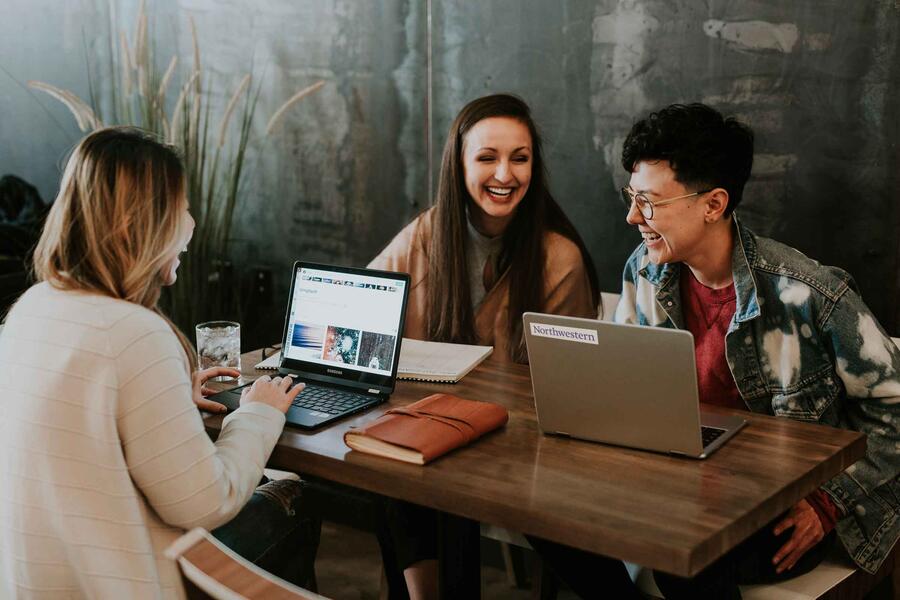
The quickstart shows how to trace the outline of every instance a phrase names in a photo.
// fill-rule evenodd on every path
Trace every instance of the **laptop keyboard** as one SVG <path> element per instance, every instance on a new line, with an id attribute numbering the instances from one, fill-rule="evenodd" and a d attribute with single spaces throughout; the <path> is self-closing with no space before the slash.
<path id="1" fill-rule="evenodd" d="M 704 426 L 701 426 L 702 445 L 705 449 L 708 446 L 726 432 L 726 430 L 720 428 Z"/>
<path id="2" fill-rule="evenodd" d="M 307 383 L 305 389 L 291 402 L 295 406 L 333 415 L 341 414 L 371 403 L 374 399 L 368 395 L 344 391 L 334 388 L 322 387 Z"/>

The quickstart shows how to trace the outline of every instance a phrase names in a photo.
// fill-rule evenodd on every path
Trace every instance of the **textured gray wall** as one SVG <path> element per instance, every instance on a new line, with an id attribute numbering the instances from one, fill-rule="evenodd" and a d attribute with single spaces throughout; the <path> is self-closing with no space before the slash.
<path id="1" fill-rule="evenodd" d="M 412 217 L 425 200 L 426 190 L 423 129 L 426 89 L 424 81 L 424 12 L 412 10 L 416 3 L 400 0 L 361 3 L 351 0 L 287 2 L 268 2 L 263 9 L 247 11 L 253 4 L 243 0 L 182 0 L 181 8 L 194 17 L 206 62 L 235 87 L 252 62 L 254 71 L 264 78 L 264 91 L 260 97 L 256 130 L 261 138 L 268 118 L 295 92 L 320 79 L 327 82 L 323 88 L 294 107 L 271 136 L 250 156 L 246 197 L 236 234 L 239 239 L 237 247 L 245 262 L 275 265 L 279 293 L 286 293 L 284 278 L 292 261 L 301 259 L 364 265 L 384 242 L 386 236 Z M 189 31 L 183 26 L 178 44 L 187 59 L 190 46 Z M 225 93 L 218 103 L 228 102 Z"/>
<path id="2" fill-rule="evenodd" d="M 596 260 L 603 290 L 617 290 L 622 263 L 638 240 L 625 224 L 616 189 L 628 180 L 619 162 L 621 145 L 634 119 L 668 103 L 702 101 L 745 119 L 757 133 L 757 157 L 740 214 L 759 234 L 775 237 L 826 263 L 839 265 L 855 276 L 868 303 L 886 326 L 897 332 L 898 222 L 898 138 L 900 134 L 900 50 L 898 44 L 900 9 L 894 0 L 805 0 L 793 2 L 666 0 L 573 0 L 543 3 L 502 0 L 480 3 L 452 0 L 435 2 L 434 37 L 434 79 L 435 131 L 443 135 L 458 108 L 466 101 L 489 92 L 510 90 L 523 96 L 533 107 L 547 140 L 552 189 L 585 238 Z"/>
<path id="3" fill-rule="evenodd" d="M 431 162 L 435 178 L 447 127 L 464 102 L 487 93 L 512 90 L 530 102 L 545 136 L 553 191 L 589 244 L 605 290 L 616 290 L 623 261 L 638 240 L 625 224 L 615 189 L 627 180 L 618 160 L 621 144 L 635 117 L 671 102 L 705 101 L 747 120 L 757 132 L 757 160 L 740 215 L 760 233 L 780 239 L 823 261 L 844 267 L 855 276 L 868 303 L 891 332 L 900 332 L 898 245 L 898 138 L 900 134 L 900 51 L 897 44 L 900 13 L 896 0 L 799 0 L 791 3 L 744 0 L 561 0 L 554 2 L 434 0 L 429 32 L 426 0 L 269 0 L 162 0 L 152 3 L 160 55 L 176 52 L 185 64 L 191 60 L 187 14 L 196 19 L 205 64 L 215 75 L 218 108 L 251 65 L 264 82 L 255 129 L 261 135 L 268 117 L 292 92 L 322 78 L 326 86 L 290 111 L 279 132 L 251 153 L 236 247 L 241 263 L 273 265 L 278 288 L 269 319 L 277 332 L 288 264 L 298 258 L 362 265 L 428 202 L 427 102 L 433 107 Z M 18 80 L 43 79 L 86 95 L 82 30 L 98 66 L 103 64 L 104 3 L 7 0 L 0 7 L 0 64 Z M 77 129 L 59 105 L 41 97 L 52 118 L 5 74 L 0 73 L 0 169 L 33 181 L 48 199 L 56 193 L 59 158 L 77 137 Z M 119 23 L 130 28 L 137 2 L 113 1 Z M 431 39 L 431 89 L 426 57 Z"/>
<path id="4" fill-rule="evenodd" d="M 0 5 L 0 174 L 14 174 L 36 185 L 45 201 L 50 202 L 56 195 L 61 165 L 66 153 L 81 135 L 69 112 L 59 103 L 26 87 L 26 82 L 33 79 L 42 80 L 71 90 L 85 99 L 88 95 L 85 43 L 92 54 L 107 56 L 93 42 L 105 28 L 105 11 L 89 3 L 65 3 L 54 0 L 1 0 Z"/>

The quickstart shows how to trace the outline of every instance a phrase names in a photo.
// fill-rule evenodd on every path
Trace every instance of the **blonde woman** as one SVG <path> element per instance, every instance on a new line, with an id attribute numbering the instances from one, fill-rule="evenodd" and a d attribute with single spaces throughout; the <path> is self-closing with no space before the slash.
<path id="1" fill-rule="evenodd" d="M 37 284 L 25 292 L 9 313 L 0 343 L 0 563 L 0 597 L 175 598 L 184 596 L 174 564 L 163 558 L 163 550 L 186 529 L 198 526 L 211 530 L 241 554 L 266 566 L 289 567 L 284 545 L 297 546 L 308 529 L 317 544 L 318 529 L 300 516 L 301 485 L 274 481 L 256 490 L 265 464 L 283 428 L 285 411 L 302 386 L 290 387 L 290 380 L 262 378 L 244 393 L 240 409 L 227 417 L 215 444 L 207 437 L 197 406 L 216 407 L 202 398 L 204 382 L 214 375 L 239 373 L 215 368 L 194 374 L 197 359 L 189 341 L 156 307 L 162 286 L 174 283 L 181 253 L 186 247 L 194 230 L 185 195 L 183 166 L 175 152 L 137 129 L 111 128 L 92 133 L 80 142 L 67 163 L 61 185 L 33 258 Z"/>

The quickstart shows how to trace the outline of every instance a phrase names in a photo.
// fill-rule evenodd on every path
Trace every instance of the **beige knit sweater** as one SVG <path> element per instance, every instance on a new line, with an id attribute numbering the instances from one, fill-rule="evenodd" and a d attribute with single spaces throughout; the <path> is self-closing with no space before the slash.
<path id="1" fill-rule="evenodd" d="M 381 253 L 370 262 L 369 268 L 410 273 L 411 282 L 403 337 L 427 340 L 427 302 L 429 285 L 435 279 L 429 272 L 429 257 L 435 208 L 429 208 L 398 233 Z M 544 240 L 545 261 L 544 270 L 544 300 L 540 311 L 552 314 L 590 318 L 597 318 L 597 304 L 592 298 L 590 281 L 580 250 L 574 242 L 556 232 L 546 232 Z M 511 345 L 517 342 L 509 339 L 508 329 L 510 294 L 510 279 L 507 271 L 499 277 L 492 288 L 486 291 L 475 312 L 475 336 L 478 344 L 495 346 L 491 360 L 510 361 Z"/>
<path id="2" fill-rule="evenodd" d="M 183 598 L 176 567 L 161 554 L 184 530 L 197 526 L 212 529 L 229 521 L 249 499 L 284 425 L 284 415 L 270 406 L 253 402 L 227 417 L 217 442 L 210 442 L 193 401 L 185 356 L 174 334 L 159 316 L 138 305 L 97 295 L 58 291 L 44 282 L 29 289 L 11 311 L 0 337 L 0 598 Z"/>

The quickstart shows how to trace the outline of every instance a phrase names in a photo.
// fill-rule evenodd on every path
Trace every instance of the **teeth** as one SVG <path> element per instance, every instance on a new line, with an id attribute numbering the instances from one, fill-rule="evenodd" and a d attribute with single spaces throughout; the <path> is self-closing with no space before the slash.
<path id="1" fill-rule="evenodd" d="M 507 196 L 512 192 L 512 188 L 492 187 L 487 187 L 488 191 L 494 195 L 503 196 Z"/>
<path id="2" fill-rule="evenodd" d="M 660 239 L 660 235 L 656 233 L 652 233 L 646 232 L 642 234 L 642 235 L 645 240 L 652 241 L 656 241 L 654 240 Z"/>

